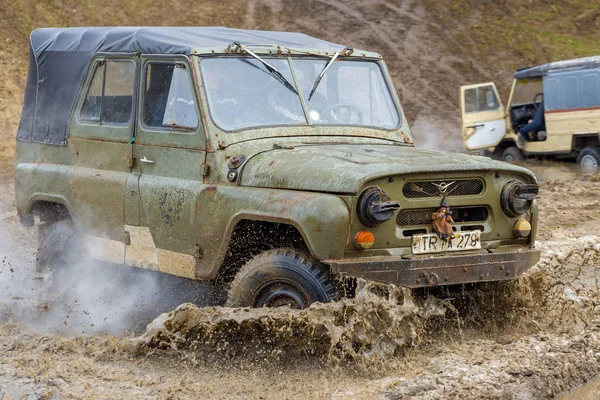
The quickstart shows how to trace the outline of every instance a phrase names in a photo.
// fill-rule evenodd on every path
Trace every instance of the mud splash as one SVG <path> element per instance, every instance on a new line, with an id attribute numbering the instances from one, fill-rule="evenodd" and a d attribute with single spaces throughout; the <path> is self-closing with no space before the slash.
<path id="1" fill-rule="evenodd" d="M 213 304 L 212 288 L 186 279 L 131 268 L 117 267 L 85 262 L 71 269 L 63 268 L 55 273 L 48 270 L 40 271 L 36 269 L 38 227 L 25 228 L 21 226 L 14 205 L 14 186 L 0 183 L 0 261 L 0 322 L 16 322 L 31 331 L 39 333 L 67 334 L 108 333 L 121 336 L 133 331 L 140 333 L 159 313 L 171 310 L 183 302 L 189 301 L 198 304 Z"/>
<path id="2" fill-rule="evenodd" d="M 168 348 L 179 351 L 193 363 L 212 354 L 229 359 L 276 362 L 300 356 L 309 357 L 335 365 L 345 361 L 352 361 L 356 366 L 365 367 L 389 368 L 404 350 L 420 343 L 427 321 L 434 317 L 445 315 L 449 304 L 432 296 L 422 300 L 415 300 L 408 289 L 359 280 L 355 297 L 328 304 L 317 303 L 304 310 L 297 310 L 286 308 L 269 309 L 227 308 L 219 307 L 199 308 L 191 304 L 183 304 L 170 313 L 162 314 L 149 325 L 145 334 L 126 343 L 126 348 L 137 353 L 153 348 Z"/>

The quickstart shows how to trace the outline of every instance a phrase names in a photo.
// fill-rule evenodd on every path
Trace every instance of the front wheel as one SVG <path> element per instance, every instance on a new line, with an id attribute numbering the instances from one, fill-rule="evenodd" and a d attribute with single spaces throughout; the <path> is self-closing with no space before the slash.
<path id="1" fill-rule="evenodd" d="M 227 306 L 232 307 L 278 307 L 287 306 L 297 309 L 304 309 L 314 302 L 328 302 L 335 298 L 335 289 L 324 268 L 303 254 L 293 250 L 277 249 L 261 253 L 246 263 L 236 275 L 231 285 L 228 295 Z"/>
<path id="2" fill-rule="evenodd" d="M 524 157 L 524 156 L 520 149 L 515 146 L 508 146 L 502 153 L 502 157 L 501 155 L 502 160 L 506 162 L 513 163 L 523 161 Z"/>

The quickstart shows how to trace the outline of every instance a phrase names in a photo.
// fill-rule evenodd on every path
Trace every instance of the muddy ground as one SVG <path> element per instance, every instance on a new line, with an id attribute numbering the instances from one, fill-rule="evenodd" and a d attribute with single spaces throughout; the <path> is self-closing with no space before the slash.
<path id="1" fill-rule="evenodd" d="M 103 270 L 68 277 L 68 291 L 56 292 L 47 277 L 34 274 L 36 231 L 19 227 L 13 205 L 13 191 L 9 179 L 28 60 L 27 39 L 32 28 L 51 26 L 140 25 L 220 25 L 243 28 L 300 31 L 332 41 L 383 53 L 419 146 L 463 150 L 458 133 L 458 85 L 495 80 L 505 100 L 514 69 L 553 60 L 595 54 L 595 41 L 585 49 L 585 35 L 596 40 L 597 28 L 572 35 L 578 29 L 570 20 L 592 6 L 590 2 L 525 1 L 343 1 L 317 0 L 297 1 L 253 0 L 231 3 L 218 1 L 180 2 L 157 0 L 139 3 L 111 0 L 104 7 L 84 1 L 38 2 L 0 0 L 0 286 L 0 399 L 77 398 L 470 398 L 527 399 L 550 398 L 599 374 L 597 289 L 599 200 L 599 180 L 574 174 L 566 164 L 533 165 L 546 182 L 542 189 L 540 246 L 545 252 L 541 263 L 518 283 L 479 295 L 455 312 L 449 305 L 404 297 L 404 293 L 367 290 L 354 302 L 318 307 L 303 313 L 248 313 L 216 308 L 200 310 L 187 306 L 163 318 L 169 327 L 144 331 L 143 326 L 156 316 L 177 306 L 177 298 L 155 277 L 126 276 Z M 210 304 L 206 287 L 197 296 L 202 304 Z M 571 35 L 557 38 L 548 31 Z"/>
<path id="2" fill-rule="evenodd" d="M 76 280 L 85 290 L 70 289 L 68 293 L 53 290 L 51 280 L 34 274 L 36 230 L 19 227 L 13 204 L 13 190 L 9 181 L 0 186 L 0 317 L 0 399 L 77 398 L 166 398 L 229 398 L 439 399 L 466 398 L 499 399 L 549 399 L 591 380 L 600 374 L 600 316 L 598 283 L 600 279 L 600 235 L 596 228 L 600 222 L 600 175 L 584 175 L 574 172 L 569 164 L 532 164 L 541 181 L 539 246 L 543 251 L 542 261 L 521 279 L 506 285 L 476 288 L 464 299 L 459 292 L 440 297 L 456 299 L 449 302 L 394 288 L 363 283 L 356 298 L 300 311 L 280 310 L 238 310 L 216 307 L 199 308 L 186 304 L 152 322 L 144 334 L 136 320 L 148 322 L 162 311 L 171 310 L 172 298 L 165 302 L 160 281 L 140 277 L 123 284 L 117 275 L 78 276 Z"/>

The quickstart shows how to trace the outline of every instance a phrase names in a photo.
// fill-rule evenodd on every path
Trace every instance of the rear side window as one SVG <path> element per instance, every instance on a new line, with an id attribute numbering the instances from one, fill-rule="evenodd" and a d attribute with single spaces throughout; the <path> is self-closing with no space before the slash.
<path id="1" fill-rule="evenodd" d="M 143 122 L 145 126 L 157 128 L 175 128 L 187 130 L 195 130 L 198 126 L 198 120 L 195 97 L 189 74 L 185 65 L 180 63 L 158 62 L 147 62 L 145 70 L 145 83 L 143 103 Z"/>
<path id="2" fill-rule="evenodd" d="M 574 76 L 569 76 L 564 79 L 562 83 L 563 92 L 565 96 L 565 104 L 566 108 L 575 108 L 579 106 L 580 100 L 578 94 L 578 78 Z"/>
<path id="3" fill-rule="evenodd" d="M 103 60 L 96 63 L 94 72 L 91 80 L 81 109 L 80 116 L 81 120 L 102 123 L 126 125 L 130 122 L 132 113 L 135 72 L 135 63 L 130 60 Z"/>
<path id="4" fill-rule="evenodd" d="M 587 107 L 592 107 L 600 105 L 600 90 L 599 80 L 600 76 L 596 73 L 591 73 L 583 76 L 582 79 L 581 92 L 582 90 L 582 106 Z"/>
<path id="5" fill-rule="evenodd" d="M 501 107 L 494 89 L 492 85 L 488 85 L 464 90 L 464 105 L 466 113 L 492 111 L 497 110 Z"/>

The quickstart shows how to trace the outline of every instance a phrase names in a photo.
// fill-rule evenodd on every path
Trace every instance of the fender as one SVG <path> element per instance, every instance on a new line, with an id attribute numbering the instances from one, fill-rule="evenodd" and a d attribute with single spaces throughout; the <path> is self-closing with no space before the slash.
<path id="1" fill-rule="evenodd" d="M 67 209 L 72 218 L 74 218 L 74 208 L 68 198 L 72 193 L 72 188 L 69 186 L 68 181 L 72 174 L 72 167 L 63 165 L 48 164 L 20 163 L 16 165 L 15 178 L 15 191 L 17 212 L 20 217 L 25 216 L 30 214 L 33 204 L 38 201 L 44 201 L 58 203 L 64 205 Z"/>
<path id="2" fill-rule="evenodd" d="M 350 214 L 348 207 L 341 197 L 335 195 L 301 191 L 210 185 L 200 192 L 196 218 L 199 244 L 203 252 L 202 261 L 197 264 L 196 278 L 201 279 L 211 279 L 215 277 L 225 257 L 234 230 L 239 221 L 247 219 L 288 224 L 295 227 L 301 234 L 307 247 L 314 258 L 318 260 L 343 257 L 349 228 Z"/>

